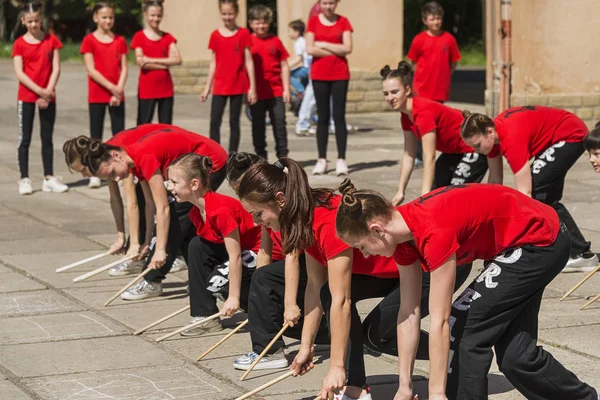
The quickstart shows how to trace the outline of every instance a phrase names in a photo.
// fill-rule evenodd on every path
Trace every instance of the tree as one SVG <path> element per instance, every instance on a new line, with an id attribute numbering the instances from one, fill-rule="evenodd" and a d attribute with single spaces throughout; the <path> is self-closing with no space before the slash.
<path id="1" fill-rule="evenodd" d="M 7 36 L 7 31 L 8 19 L 7 21 L 8 12 L 7 7 L 8 9 L 8 0 L 0 0 L 0 40 L 6 40 Z"/>

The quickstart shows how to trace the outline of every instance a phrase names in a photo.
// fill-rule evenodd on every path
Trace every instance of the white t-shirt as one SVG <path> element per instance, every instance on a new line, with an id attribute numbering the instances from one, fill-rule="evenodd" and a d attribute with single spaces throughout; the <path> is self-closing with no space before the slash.
<path id="1" fill-rule="evenodd" d="M 303 57 L 302 58 L 303 62 L 303 66 L 307 68 L 310 68 L 311 63 L 312 59 L 312 56 L 309 56 L 306 50 L 306 40 L 304 37 L 300 36 L 295 40 L 294 45 L 294 51 L 295 55 Z"/>

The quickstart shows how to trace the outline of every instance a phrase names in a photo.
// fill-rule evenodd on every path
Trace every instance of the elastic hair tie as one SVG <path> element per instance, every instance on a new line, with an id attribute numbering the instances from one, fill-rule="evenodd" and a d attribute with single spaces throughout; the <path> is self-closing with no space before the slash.
<path id="1" fill-rule="evenodd" d="M 286 169 L 285 168 L 285 167 L 279 160 L 275 162 L 274 165 L 278 168 L 282 170 Z"/>

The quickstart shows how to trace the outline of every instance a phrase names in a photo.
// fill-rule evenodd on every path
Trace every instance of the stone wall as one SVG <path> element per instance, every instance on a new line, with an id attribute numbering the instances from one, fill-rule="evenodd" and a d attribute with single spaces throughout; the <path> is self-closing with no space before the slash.
<path id="1" fill-rule="evenodd" d="M 542 106 L 546 106 L 564 109 L 575 114 L 585 121 L 589 128 L 594 126 L 596 122 L 600 120 L 600 94 L 584 93 L 577 93 L 567 94 L 563 93 L 557 94 L 537 94 L 517 93 L 511 95 L 511 106 L 537 105 Z"/>

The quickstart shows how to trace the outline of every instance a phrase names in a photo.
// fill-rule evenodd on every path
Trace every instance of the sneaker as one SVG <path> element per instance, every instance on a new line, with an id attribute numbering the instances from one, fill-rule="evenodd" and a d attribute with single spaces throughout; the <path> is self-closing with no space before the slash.
<path id="1" fill-rule="evenodd" d="M 348 175 L 348 167 L 344 159 L 338 159 L 336 165 L 336 174 L 337 176 Z"/>
<path id="2" fill-rule="evenodd" d="M 300 129 L 296 128 L 295 132 L 297 136 L 303 137 L 308 136 L 310 135 L 309 130 L 311 128 L 307 129 Z"/>
<path id="3" fill-rule="evenodd" d="M 100 178 L 96 177 L 91 177 L 89 180 L 88 188 L 100 188 L 101 186 L 101 182 Z"/>
<path id="4" fill-rule="evenodd" d="M 181 332 L 181 336 L 188 337 L 193 336 L 197 336 L 202 335 L 206 333 L 210 333 L 219 332 L 223 330 L 221 323 L 219 319 L 214 319 L 203 323 L 202 323 L 194 327 Z M 192 317 L 189 323 L 190 324 L 202 321 L 207 317 Z"/>
<path id="5" fill-rule="evenodd" d="M 129 260 L 130 261 L 125 261 L 109 269 L 108 274 L 111 276 L 124 276 L 134 274 L 139 274 L 141 271 L 143 262 L 141 261 L 136 262 Z"/>
<path id="6" fill-rule="evenodd" d="M 289 365 L 288 361 L 282 348 L 272 354 L 268 354 L 263 357 L 255 367 L 254 370 L 269 369 L 278 369 L 287 368 Z M 252 351 L 238 358 L 234 362 L 234 368 L 240 370 L 248 370 L 260 355 Z"/>
<path id="7" fill-rule="evenodd" d="M 32 194 L 33 190 L 32 189 L 31 180 L 28 178 L 22 178 L 19 182 L 19 194 L 22 195 L 28 195 Z"/>
<path id="8" fill-rule="evenodd" d="M 563 273 L 582 272 L 590 272 L 595 269 L 599 262 L 598 256 L 593 253 L 585 253 L 575 257 L 571 257 L 562 271 Z"/>
<path id="9" fill-rule="evenodd" d="M 317 127 L 316 126 L 312 126 L 308 129 L 308 133 L 311 135 L 316 135 L 317 131 Z"/>
<path id="10" fill-rule="evenodd" d="M 187 270 L 188 267 L 183 256 L 178 256 L 174 261 L 171 269 L 170 272 L 179 272 L 185 270 Z"/>
<path id="11" fill-rule="evenodd" d="M 58 177 L 53 176 L 51 177 L 43 180 L 42 187 L 42 191 L 45 192 L 63 193 L 69 190 L 69 187 L 61 182 L 58 178 Z"/>
<path id="12" fill-rule="evenodd" d="M 341 394 L 334 395 L 334 400 L 372 400 L 371 394 L 369 393 L 363 396 L 358 399 L 355 399 L 348 396 L 344 393 L 339 393 Z"/>
<path id="13" fill-rule="evenodd" d="M 158 282 L 149 282 L 143 279 L 131 288 L 124 292 L 120 297 L 124 300 L 141 300 L 143 299 L 161 296 L 163 292 L 162 283 Z"/>
<path id="14" fill-rule="evenodd" d="M 312 173 L 314 175 L 322 175 L 322 174 L 326 173 L 327 167 L 327 160 L 325 159 L 319 159 L 313 168 Z"/>

